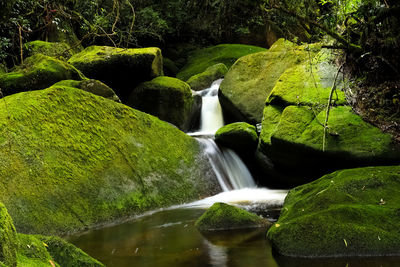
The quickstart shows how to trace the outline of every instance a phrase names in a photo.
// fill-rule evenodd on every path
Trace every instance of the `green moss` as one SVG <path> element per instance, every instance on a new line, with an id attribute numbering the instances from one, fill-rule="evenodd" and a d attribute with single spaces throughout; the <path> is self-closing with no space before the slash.
<path id="1" fill-rule="evenodd" d="M 152 209 L 193 200 L 211 194 L 217 190 L 210 177 L 203 174 L 209 168 L 207 159 L 201 156 L 199 144 L 192 138 L 175 128 L 153 117 L 125 106 L 75 88 L 56 86 L 49 89 L 22 93 L 6 97 L 0 103 L 0 176 L 3 180 L 0 184 L 0 199 L 8 208 L 17 229 L 24 233 L 41 233 L 50 234 L 71 232 L 86 229 Z"/>
<path id="2" fill-rule="evenodd" d="M 399 255 L 398 247 L 400 246 L 400 222 L 398 218 L 400 209 L 400 166 L 391 167 L 372 167 L 338 171 L 323 177 L 318 180 L 291 190 L 285 200 L 281 215 L 277 223 L 268 231 L 268 237 L 271 241 L 275 250 L 282 255 L 305 257 L 369 256 Z"/>
<path id="3" fill-rule="evenodd" d="M 49 266 L 49 261 L 56 262 L 51 256 L 47 250 L 47 245 L 35 236 L 31 235 L 18 234 L 18 266 Z"/>
<path id="4" fill-rule="evenodd" d="M 251 213 L 239 208 L 223 203 L 214 203 L 196 222 L 196 227 L 201 231 L 214 231 L 221 230 L 238 229 L 260 227 L 265 227 L 269 225 L 269 222 L 255 214 Z"/>
<path id="5" fill-rule="evenodd" d="M 7 211 L 6 207 L 0 202 L 0 263 L 10 267 L 13 267 L 17 265 L 16 253 L 17 249 L 17 242 L 16 231 L 14 227 L 13 222 L 10 216 Z"/>
<path id="6" fill-rule="evenodd" d="M 237 59 L 246 55 L 263 51 L 267 50 L 260 47 L 244 45 L 236 44 L 222 44 L 207 48 L 195 50 L 189 55 L 187 63 L 177 75 L 179 79 L 186 81 L 191 77 L 197 74 L 204 72 L 207 68 L 212 66 L 218 63 L 223 63 L 229 68 L 234 64 Z"/>
<path id="7" fill-rule="evenodd" d="M 200 103 L 199 105 L 200 96 L 194 97 L 188 84 L 178 79 L 164 76 L 160 76 L 148 82 L 141 83 L 132 93 L 128 105 L 132 107 L 155 116 L 163 120 L 171 123 L 183 130 L 188 130 L 190 126 L 191 120 L 197 110 L 200 110 Z"/>
<path id="8" fill-rule="evenodd" d="M 329 98 L 330 92 L 334 84 L 336 84 L 336 92 L 333 96 L 332 100 L 335 105 L 345 105 L 346 103 L 344 92 L 341 90 L 343 87 L 343 79 L 339 75 L 335 82 L 335 78 L 339 69 L 330 62 L 332 55 L 329 51 L 321 50 L 310 62 L 306 62 L 288 69 L 281 75 L 267 99 L 267 104 L 280 105 L 284 106 L 291 105 L 322 106 L 326 106 Z"/>
<path id="9" fill-rule="evenodd" d="M 41 241 L 47 245 L 47 249 L 56 261 L 58 263 L 62 266 L 69 267 L 73 267 L 77 266 L 84 267 L 99 267 L 104 266 L 103 264 L 88 255 L 80 249 L 62 239 L 62 238 L 51 236 L 37 236 Z"/>
<path id="10" fill-rule="evenodd" d="M 90 46 L 81 52 L 71 57 L 68 62 L 83 72 L 89 78 L 100 80 L 114 89 L 123 102 L 127 102 L 132 89 L 140 83 L 154 78 L 163 74 L 163 65 L 162 61 L 161 50 L 156 47 L 136 49 L 127 49 L 103 46 Z"/>
<path id="11" fill-rule="evenodd" d="M 216 80 L 224 77 L 224 75 L 228 72 L 228 68 L 223 64 L 219 63 L 217 64 L 207 68 L 204 72 L 195 75 L 191 77 L 187 80 L 187 82 L 191 87 L 193 90 L 197 91 L 205 89 L 211 86 L 212 82 Z"/>
<path id="12" fill-rule="evenodd" d="M 60 86 L 75 87 L 94 94 L 117 102 L 121 102 L 119 98 L 112 89 L 103 83 L 97 80 L 91 79 L 86 79 L 82 81 L 70 80 L 63 80 L 53 85 L 56 86 Z"/>
<path id="13" fill-rule="evenodd" d="M 4 95 L 9 95 L 25 91 L 44 89 L 59 81 L 69 79 L 80 80 L 85 77 L 75 68 L 67 63 L 57 59 L 40 54 L 36 54 L 31 57 L 27 58 L 22 66 L 18 67 L 13 71 L 2 75 L 0 75 L 0 86 Z"/>
<path id="14" fill-rule="evenodd" d="M 36 41 L 32 41 L 24 44 L 24 56 L 28 57 L 37 54 L 41 54 L 52 57 L 59 58 L 64 60 L 68 60 L 73 54 L 73 53 L 69 45 L 65 43 L 53 42 L 48 42 L 37 40 Z"/>
<path id="15" fill-rule="evenodd" d="M 232 116 L 239 120 L 254 124 L 261 122 L 266 99 L 281 76 L 287 69 L 302 63 L 313 58 L 319 48 L 318 45 L 310 45 L 298 46 L 288 41 L 281 39 L 274 44 L 269 51 L 253 54 L 240 58 L 232 67 L 225 76 L 220 88 L 220 99 L 223 106 Z"/>
<path id="16" fill-rule="evenodd" d="M 242 122 L 237 122 L 224 126 L 218 130 L 215 134 L 215 141 L 219 144 L 232 149 L 236 151 L 250 151 L 254 152 L 255 148 L 257 147 L 258 137 L 255 126 Z"/>

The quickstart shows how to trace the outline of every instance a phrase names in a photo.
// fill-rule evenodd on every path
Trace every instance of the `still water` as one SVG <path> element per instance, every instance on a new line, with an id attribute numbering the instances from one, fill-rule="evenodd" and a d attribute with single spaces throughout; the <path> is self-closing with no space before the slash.
<path id="1" fill-rule="evenodd" d="M 231 231 L 205 236 L 198 232 L 194 225 L 195 222 L 205 210 L 194 208 L 179 208 L 177 209 L 165 210 L 146 216 L 139 217 L 123 224 L 92 231 L 79 235 L 69 236 L 68 240 L 82 249 L 90 255 L 104 263 L 108 267 L 146 266 L 169 267 L 184 267 L 208 266 L 219 267 L 250 267 L 254 266 L 275 267 L 380 267 L 393 267 L 400 266 L 400 257 L 389 257 L 318 259 L 303 259 L 273 256 L 270 244 L 265 237 L 265 229 L 254 229 L 238 231 Z"/>

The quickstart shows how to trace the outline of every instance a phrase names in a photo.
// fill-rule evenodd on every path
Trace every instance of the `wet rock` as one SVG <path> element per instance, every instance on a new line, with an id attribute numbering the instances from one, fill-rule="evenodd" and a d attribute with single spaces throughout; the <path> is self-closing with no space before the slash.
<path id="1" fill-rule="evenodd" d="M 136 49 L 127 49 L 103 46 L 91 46 L 70 58 L 68 62 L 84 73 L 87 77 L 101 81 L 113 88 L 122 101 L 126 103 L 133 88 L 135 88 L 139 83 L 150 80 L 163 74 L 163 65 L 162 61 L 161 50 L 156 47 Z"/>
<path id="2" fill-rule="evenodd" d="M 257 215 L 236 207 L 223 203 L 214 203 L 196 222 L 196 226 L 198 230 L 202 232 L 213 231 L 250 228 L 265 227 L 269 227 L 271 223 Z"/>
<path id="3" fill-rule="evenodd" d="M 344 170 L 339 171 L 326 175 L 311 183 L 300 186 L 291 190 L 286 198 L 279 220 L 269 230 L 267 236 L 271 241 L 274 249 L 278 254 L 294 257 L 338 257 L 399 255 L 400 238 L 398 214 L 400 207 L 400 166 L 390 166 L 388 167 L 372 167 Z"/>
<path id="4" fill-rule="evenodd" d="M 221 128 L 217 131 L 215 135 L 215 139 L 216 143 L 224 146 L 230 148 L 239 153 L 249 153 L 249 151 L 252 155 L 255 151 L 258 143 L 258 137 L 255 126 L 249 124 L 244 122 L 239 122 L 235 123 L 229 124 Z"/>
<path id="5" fill-rule="evenodd" d="M 192 90 L 199 91 L 207 88 L 210 87 L 213 82 L 218 79 L 223 78 L 226 73 L 227 73 L 228 69 L 224 64 L 220 63 L 217 64 L 207 68 L 204 72 L 197 74 L 193 76 L 187 80 L 187 83 L 191 86 Z"/>

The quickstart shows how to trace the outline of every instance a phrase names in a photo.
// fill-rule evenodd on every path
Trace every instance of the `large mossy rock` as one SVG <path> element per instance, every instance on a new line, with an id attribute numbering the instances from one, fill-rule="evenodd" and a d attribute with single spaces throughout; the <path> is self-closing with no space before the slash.
<path id="1" fill-rule="evenodd" d="M 149 81 L 141 84 L 131 93 L 128 105 L 134 108 L 158 117 L 162 120 L 172 123 L 183 131 L 189 130 L 191 125 L 192 119 L 199 114 L 201 106 L 201 97 L 191 90 L 190 86 L 186 83 L 176 78 L 161 76 Z"/>
<path id="2" fill-rule="evenodd" d="M 76 68 L 69 64 L 60 60 L 41 54 L 36 54 L 26 59 L 23 65 L 18 67 L 11 72 L 1 75 L 0 76 L 0 87 L 4 96 L 14 94 L 19 92 L 44 89 L 59 81 L 71 79 L 74 80 L 81 80 L 85 77 Z"/>
<path id="3" fill-rule="evenodd" d="M 282 75 L 287 69 L 303 62 L 310 57 L 313 57 L 316 52 L 319 49 L 317 45 L 310 45 L 298 46 L 281 38 L 267 51 L 248 55 L 239 59 L 230 69 L 226 75 L 224 80 L 221 84 L 219 93 L 221 104 L 226 111 L 235 119 L 241 121 L 245 121 L 252 124 L 260 123 L 262 119 L 263 109 L 265 106 L 265 101 L 268 96 Z"/>
<path id="4" fill-rule="evenodd" d="M 36 54 L 41 54 L 52 57 L 59 58 L 67 60 L 73 55 L 73 51 L 69 45 L 65 43 L 55 42 L 48 42 L 37 40 L 36 41 L 32 41 L 24 44 L 24 56 L 27 57 L 32 56 Z"/>
<path id="5" fill-rule="evenodd" d="M 399 218 L 400 204 L 400 166 L 391 167 L 371 167 L 338 171 L 327 175 L 311 183 L 292 189 L 286 198 L 279 220 L 270 229 L 267 236 L 271 240 L 273 247 L 279 254 L 294 257 L 382 256 L 389 255 L 399 255 L 400 239 L 400 222 Z"/>
<path id="6" fill-rule="evenodd" d="M 139 83 L 150 80 L 163 74 L 163 67 L 161 51 L 159 48 L 151 47 L 152 48 L 127 49 L 103 46 L 91 46 L 70 58 L 68 62 L 83 72 L 89 78 L 100 80 L 114 89 L 123 102 L 127 101 L 131 92 Z"/>
<path id="7" fill-rule="evenodd" d="M 1 168 L 0 199 L 7 207 L 17 229 L 23 233 L 43 233 L 48 234 L 72 232 L 89 228 L 156 208 L 191 201 L 217 192 L 219 189 L 206 157 L 197 141 L 170 125 L 154 117 L 115 102 L 72 87 L 55 86 L 44 90 L 26 92 L 6 97 L 0 102 L 0 148 Z"/>
<path id="8" fill-rule="evenodd" d="M 85 267 L 100 267 L 104 266 L 103 264 L 91 257 L 80 249 L 58 237 L 49 236 L 18 234 L 18 266 L 25 267 L 42 267 L 51 266 L 52 262 L 55 266 L 70 267 L 80 266 Z"/>
<path id="9" fill-rule="evenodd" d="M 53 85 L 56 86 L 61 86 L 74 87 L 94 94 L 115 101 L 119 103 L 121 102 L 119 98 L 111 88 L 105 84 L 100 81 L 92 79 L 85 79 L 81 81 L 71 80 L 63 80 Z"/>
<path id="10" fill-rule="evenodd" d="M 342 79 L 338 74 L 338 67 L 330 63 L 332 58 L 330 53 L 326 50 L 320 50 L 311 62 L 304 62 L 286 70 L 276 83 L 266 101 L 267 105 L 264 110 L 262 126 L 259 142 L 258 152 L 268 157 L 272 163 L 270 170 L 282 172 L 287 177 L 280 177 L 274 173 L 266 171 L 271 181 L 278 182 L 291 186 L 308 182 L 337 169 L 358 167 L 372 165 L 388 165 L 400 162 L 400 150 L 393 142 L 391 136 L 364 121 L 347 106 L 343 86 Z M 324 126 L 329 97 L 334 83 L 336 90 L 333 94 L 326 132 L 324 141 Z"/>
<path id="11" fill-rule="evenodd" d="M 263 51 L 266 51 L 266 49 L 261 47 L 245 45 L 237 44 L 222 44 L 219 45 L 201 49 L 197 49 L 189 54 L 187 62 L 180 72 L 177 74 L 177 78 L 186 81 L 191 77 L 197 74 L 204 72 L 207 68 L 219 63 L 223 63 L 229 68 L 234 64 L 237 59 L 246 55 Z"/>
<path id="12" fill-rule="evenodd" d="M 10 216 L 7 211 L 6 207 L 0 202 L 0 266 L 15 267 L 17 266 L 17 248 L 18 244 L 16 232 L 13 222 Z"/>
<path id="13" fill-rule="evenodd" d="M 230 124 L 226 125 L 219 129 L 215 134 L 215 141 L 219 144 L 232 149 L 239 153 L 249 151 L 252 153 L 254 153 L 258 143 L 258 136 L 256 131 L 256 127 L 247 123 L 243 122 L 237 122 Z"/>
<path id="14" fill-rule="evenodd" d="M 211 86 L 212 83 L 216 80 L 224 77 L 224 75 L 228 72 L 228 68 L 223 64 L 219 63 L 217 64 L 207 68 L 204 72 L 197 74 L 188 79 L 187 82 L 191 87 L 193 90 L 197 91 L 205 89 Z"/>
<path id="15" fill-rule="evenodd" d="M 260 227 L 266 227 L 270 225 L 268 221 L 255 214 L 234 206 L 229 205 L 224 203 L 214 203 L 196 222 L 196 226 L 198 230 L 202 232 L 213 231 L 240 229 Z"/>

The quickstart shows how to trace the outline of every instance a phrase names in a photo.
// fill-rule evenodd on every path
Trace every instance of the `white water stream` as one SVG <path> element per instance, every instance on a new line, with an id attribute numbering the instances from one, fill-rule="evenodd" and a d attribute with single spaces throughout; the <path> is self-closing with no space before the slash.
<path id="1" fill-rule="evenodd" d="M 202 106 L 199 131 L 188 134 L 194 136 L 204 146 L 204 150 L 216 175 L 223 192 L 217 195 L 185 205 L 187 207 L 208 207 L 217 202 L 223 202 L 233 204 L 247 205 L 277 206 L 281 206 L 287 193 L 287 190 L 273 190 L 266 188 L 258 188 L 251 174 L 239 156 L 233 150 L 226 148 L 221 148 L 214 142 L 213 138 L 216 131 L 224 125 L 222 110 L 218 97 L 218 92 L 222 79 L 219 79 L 212 84 L 211 87 L 199 92 L 202 97 Z"/>

